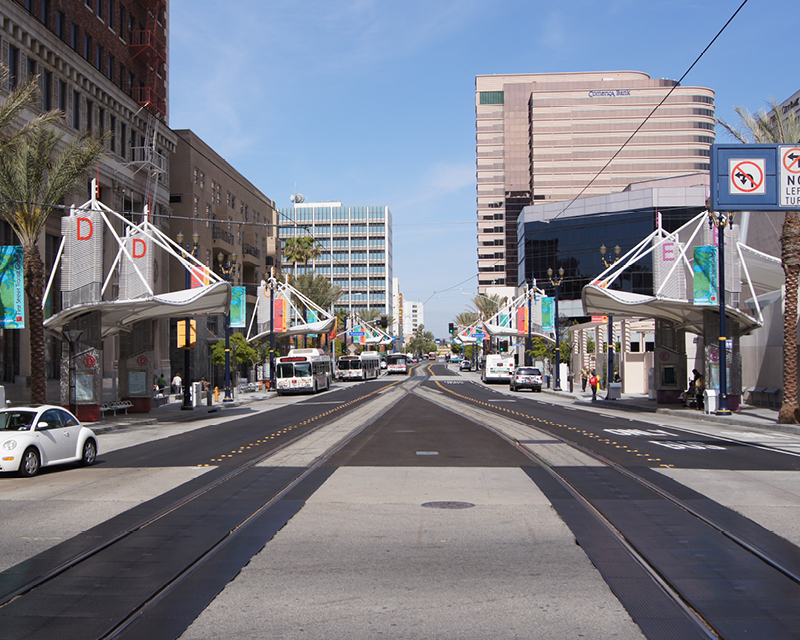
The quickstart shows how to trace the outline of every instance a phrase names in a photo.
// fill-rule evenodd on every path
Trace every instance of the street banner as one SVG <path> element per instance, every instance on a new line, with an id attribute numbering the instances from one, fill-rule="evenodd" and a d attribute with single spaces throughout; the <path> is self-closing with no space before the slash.
<path id="1" fill-rule="evenodd" d="M 525 307 L 520 307 L 516 309 L 516 321 L 517 333 L 521 335 L 523 334 L 527 334 L 528 326 L 528 309 Z"/>
<path id="2" fill-rule="evenodd" d="M 694 262 L 693 267 L 694 279 L 694 304 L 705 306 L 718 304 L 717 267 L 717 247 L 712 245 L 694 247 Z"/>
<path id="3" fill-rule="evenodd" d="M 546 331 L 554 329 L 554 297 L 541 297 L 542 319 L 542 329 Z"/>
<path id="4" fill-rule="evenodd" d="M 230 328 L 242 328 L 246 327 L 246 288 L 243 286 L 236 286 L 232 288 L 232 294 L 230 312 Z"/>
<path id="5" fill-rule="evenodd" d="M 288 326 L 289 306 L 287 299 L 279 295 L 277 295 L 274 300 L 274 314 L 273 319 L 274 323 L 273 332 L 285 332 Z"/>
<path id="6" fill-rule="evenodd" d="M 207 268 L 202 266 L 194 266 L 190 269 L 191 277 L 191 288 L 193 289 L 207 286 L 210 282 L 209 272 Z"/>
<path id="7" fill-rule="evenodd" d="M 306 314 L 306 322 L 309 324 L 317 322 L 319 319 L 317 310 L 309 309 Z M 310 338 L 316 338 L 318 334 L 308 334 L 307 337 Z"/>
<path id="8" fill-rule="evenodd" d="M 336 340 L 338 333 L 338 318 L 334 318 L 334 325 L 332 330 L 330 334 L 329 335 L 329 341 L 332 342 Z"/>
<path id="9" fill-rule="evenodd" d="M 23 258 L 23 246 L 0 246 L 0 328 L 15 329 L 21 329 L 25 328 L 24 305 Z"/>

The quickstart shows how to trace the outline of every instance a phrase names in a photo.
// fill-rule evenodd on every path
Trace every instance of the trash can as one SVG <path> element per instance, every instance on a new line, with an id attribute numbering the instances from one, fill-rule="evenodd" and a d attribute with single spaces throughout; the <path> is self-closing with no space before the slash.
<path id="1" fill-rule="evenodd" d="M 622 383 L 612 383 L 614 382 L 608 384 L 608 400 L 616 400 L 621 399 L 621 393 Z"/>
<path id="2" fill-rule="evenodd" d="M 718 391 L 711 389 L 706 389 L 704 392 L 704 414 L 711 414 L 716 413 L 718 406 Z"/>

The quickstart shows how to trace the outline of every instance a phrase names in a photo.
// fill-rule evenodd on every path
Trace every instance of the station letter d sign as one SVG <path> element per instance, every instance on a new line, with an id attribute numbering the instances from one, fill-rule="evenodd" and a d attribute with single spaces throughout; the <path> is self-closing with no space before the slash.
<path id="1" fill-rule="evenodd" d="M 93 234 L 93 226 L 92 222 L 89 218 L 79 217 L 77 220 L 77 240 L 87 240 L 92 238 Z"/>
<path id="2" fill-rule="evenodd" d="M 133 250 L 132 252 L 133 258 L 140 258 L 145 256 L 146 252 L 146 245 L 143 239 L 139 238 L 133 238 Z"/>

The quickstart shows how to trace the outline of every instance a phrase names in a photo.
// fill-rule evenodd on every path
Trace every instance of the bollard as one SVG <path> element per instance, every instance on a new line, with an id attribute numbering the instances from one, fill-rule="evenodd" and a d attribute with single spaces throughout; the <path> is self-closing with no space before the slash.
<path id="1" fill-rule="evenodd" d="M 210 387 L 206 390 L 207 406 L 209 406 L 209 407 L 213 405 L 212 398 L 212 394 L 210 388 Z"/>
<path id="2" fill-rule="evenodd" d="M 219 401 L 219 394 L 220 390 L 218 386 L 215 386 L 214 393 L 214 401 L 217 402 Z"/>

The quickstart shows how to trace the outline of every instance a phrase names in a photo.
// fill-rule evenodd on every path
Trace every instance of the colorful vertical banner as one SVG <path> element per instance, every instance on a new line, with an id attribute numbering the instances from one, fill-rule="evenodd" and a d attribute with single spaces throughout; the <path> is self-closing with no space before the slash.
<path id="1" fill-rule="evenodd" d="M 25 328 L 24 303 L 23 258 L 23 246 L 0 246 L 0 328 L 15 329 L 21 329 Z"/>
<path id="2" fill-rule="evenodd" d="M 526 307 L 520 307 L 516 309 L 516 321 L 517 333 L 521 335 L 523 334 L 527 334 L 528 328 L 528 311 Z"/>
<path id="3" fill-rule="evenodd" d="M 333 328 L 330 334 L 329 335 L 329 341 L 332 342 L 336 340 L 337 339 L 338 331 L 338 318 L 334 318 L 334 323 Z"/>
<path id="4" fill-rule="evenodd" d="M 542 321 L 542 329 L 546 331 L 554 329 L 554 297 L 541 297 Z"/>
<path id="5" fill-rule="evenodd" d="M 243 286 L 234 286 L 232 289 L 232 294 L 230 312 L 230 327 L 235 328 L 242 328 L 246 327 L 246 288 Z"/>
<path id="6" fill-rule="evenodd" d="M 693 267 L 694 279 L 694 305 L 714 305 L 718 304 L 717 261 L 717 246 L 708 245 L 706 246 L 698 246 L 694 248 L 694 262 Z"/>
<path id="7" fill-rule="evenodd" d="M 510 316 L 507 314 L 500 314 L 498 317 L 499 323 L 498 321 L 499 326 L 506 328 L 510 327 Z"/>
<path id="8" fill-rule="evenodd" d="M 318 313 L 316 310 L 308 309 L 306 316 L 306 321 L 308 324 L 315 323 L 319 321 Z M 317 337 L 317 334 L 308 334 L 308 338 L 313 338 Z"/>
<path id="9" fill-rule="evenodd" d="M 285 332 L 288 327 L 289 308 L 288 300 L 282 297 L 277 296 L 274 301 L 273 332 Z"/>

